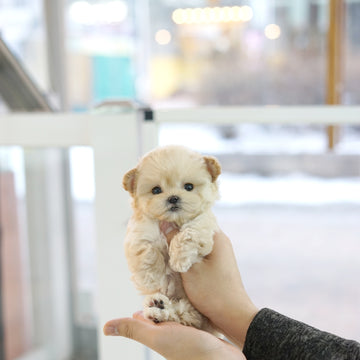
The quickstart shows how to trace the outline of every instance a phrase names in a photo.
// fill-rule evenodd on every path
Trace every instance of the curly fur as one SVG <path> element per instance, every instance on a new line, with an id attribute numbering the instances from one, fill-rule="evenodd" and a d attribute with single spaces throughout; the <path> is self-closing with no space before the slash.
<path id="1" fill-rule="evenodd" d="M 156 322 L 173 321 L 213 332 L 208 320 L 194 308 L 188 299 L 183 288 L 180 273 L 185 272 L 195 263 L 199 262 L 212 251 L 214 232 L 219 228 L 210 208 L 218 197 L 217 178 L 222 170 L 218 162 L 214 157 L 205 156 L 181 146 L 167 146 L 158 148 L 144 156 L 136 167 L 124 175 L 123 186 L 132 196 L 133 214 L 128 224 L 125 245 L 125 252 L 134 283 L 141 293 L 146 296 L 144 303 L 144 316 Z M 174 237 L 169 246 L 159 227 L 160 220 L 170 222 L 179 227 L 179 233 Z"/>

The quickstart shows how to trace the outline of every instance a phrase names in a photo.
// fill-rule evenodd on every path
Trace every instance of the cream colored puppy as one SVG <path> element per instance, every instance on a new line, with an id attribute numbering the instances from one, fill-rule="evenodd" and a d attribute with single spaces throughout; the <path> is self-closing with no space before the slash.
<path id="1" fill-rule="evenodd" d="M 189 301 L 183 288 L 180 273 L 188 271 L 193 264 L 199 262 L 212 251 L 214 233 L 218 228 L 216 220 L 210 209 L 218 196 L 218 188 L 216 180 L 221 171 L 220 165 L 215 158 L 202 155 L 182 146 L 167 146 L 155 149 L 143 157 L 137 166 L 125 174 L 123 181 L 124 188 L 129 191 L 133 199 L 132 205 L 134 212 L 129 222 L 125 242 L 125 251 L 132 278 L 140 292 L 146 296 L 144 304 L 144 315 L 155 322 L 174 321 L 206 330 L 212 331 L 207 319 L 194 308 Z M 159 225 L 160 221 L 166 221 L 174 224 L 179 228 L 179 232 L 172 240 L 169 246 L 164 235 L 160 232 Z"/>

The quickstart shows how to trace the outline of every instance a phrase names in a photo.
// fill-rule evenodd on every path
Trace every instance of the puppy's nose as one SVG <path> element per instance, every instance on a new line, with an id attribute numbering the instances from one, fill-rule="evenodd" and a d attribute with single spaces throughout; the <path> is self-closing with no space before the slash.
<path id="1" fill-rule="evenodd" d="M 172 204 L 175 204 L 180 200 L 178 196 L 171 196 L 168 198 L 168 202 Z"/>

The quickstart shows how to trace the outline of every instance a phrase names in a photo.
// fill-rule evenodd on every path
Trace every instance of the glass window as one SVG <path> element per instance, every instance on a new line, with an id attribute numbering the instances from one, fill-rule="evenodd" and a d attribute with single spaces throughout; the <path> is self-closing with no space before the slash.
<path id="1" fill-rule="evenodd" d="M 152 23 L 152 55 L 151 62 L 152 96 L 155 101 L 181 103 L 185 101 L 203 105 L 216 105 L 320 104 L 325 102 L 327 20 L 328 5 L 325 1 L 314 2 L 301 0 L 293 1 L 246 1 L 235 7 L 233 1 L 215 1 L 216 6 L 210 6 L 211 2 L 199 1 L 190 6 L 184 2 L 162 2 L 162 12 L 157 11 L 159 6 L 150 6 Z"/>
<path id="2" fill-rule="evenodd" d="M 71 0 L 65 5 L 67 64 L 66 86 L 71 110 L 85 110 L 104 100 L 136 97 L 158 106 L 223 105 L 263 105 L 324 104 L 326 94 L 326 68 L 327 36 L 329 12 L 328 1 L 297 0 L 289 2 L 281 0 L 267 1 L 246 1 L 236 4 L 228 0 L 211 1 L 199 0 L 193 2 L 160 0 L 155 2 L 118 0 L 114 1 L 79 1 Z M 28 0 L 23 2 L 9 1 L 1 3 L 0 28 L 3 38 L 19 57 L 35 81 L 45 92 L 49 92 L 47 61 L 46 33 L 42 2 Z M 356 1 L 346 1 L 346 38 L 344 44 L 345 62 L 343 103 L 348 104 L 358 104 L 358 64 L 357 16 L 360 3 Z"/>
<path id="3" fill-rule="evenodd" d="M 67 39 L 66 37 L 68 64 L 68 89 L 70 98 L 71 108 L 75 110 L 83 110 L 93 106 L 105 100 L 136 97 L 135 76 L 136 30 L 134 24 L 134 5 L 132 1 L 116 0 L 114 1 L 70 1 L 66 9 Z"/>
<path id="4" fill-rule="evenodd" d="M 247 1 L 237 4 L 227 0 L 211 1 L 199 0 L 193 3 L 161 0 L 154 2 L 140 1 L 130 2 L 125 0 L 88 2 L 74 0 L 68 3 L 66 11 L 67 26 L 68 90 L 72 109 L 79 110 L 88 108 L 104 100 L 120 98 L 138 98 L 150 102 L 155 106 L 232 105 L 299 105 L 324 104 L 326 99 L 327 35 L 329 20 L 329 10 L 328 1 L 297 0 L 289 2 L 281 0 L 267 1 Z M 359 5 L 358 1 L 348 1 L 346 5 L 346 39 L 344 49 L 346 60 L 344 99 L 345 104 L 356 104 L 357 84 L 357 29 L 356 15 Z M 117 8 L 117 17 L 113 16 L 112 5 Z"/>

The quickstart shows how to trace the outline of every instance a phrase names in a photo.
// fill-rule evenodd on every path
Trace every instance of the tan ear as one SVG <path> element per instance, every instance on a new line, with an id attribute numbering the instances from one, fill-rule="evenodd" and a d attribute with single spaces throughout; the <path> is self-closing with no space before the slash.
<path id="1" fill-rule="evenodd" d="M 123 178 L 123 186 L 126 191 L 130 192 L 131 195 L 134 195 L 135 191 L 136 183 L 137 169 L 135 168 L 126 173 Z"/>
<path id="2" fill-rule="evenodd" d="M 208 170 L 212 178 L 212 182 L 216 181 L 221 172 L 221 166 L 217 159 L 214 157 L 209 156 L 205 156 L 204 159 Z"/>

